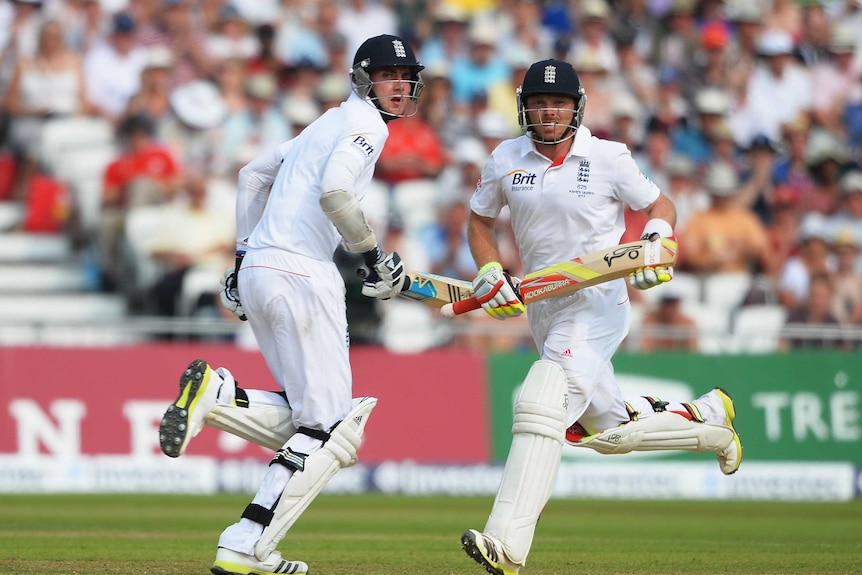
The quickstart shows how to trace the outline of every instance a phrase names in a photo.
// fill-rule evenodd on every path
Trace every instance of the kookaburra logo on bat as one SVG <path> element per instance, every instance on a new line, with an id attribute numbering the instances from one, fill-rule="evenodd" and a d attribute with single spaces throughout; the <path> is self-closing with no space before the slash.
<path id="1" fill-rule="evenodd" d="M 639 246 L 626 246 L 617 248 L 610 252 L 604 255 L 603 259 L 607 262 L 608 267 L 612 267 L 612 261 L 617 258 L 627 256 L 632 260 L 635 260 L 639 258 Z"/>

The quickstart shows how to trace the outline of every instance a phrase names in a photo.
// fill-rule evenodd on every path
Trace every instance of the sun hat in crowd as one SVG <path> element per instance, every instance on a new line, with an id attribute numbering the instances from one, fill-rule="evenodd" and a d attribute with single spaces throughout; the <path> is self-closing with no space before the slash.
<path id="1" fill-rule="evenodd" d="M 227 115 L 227 106 L 217 87 L 211 82 L 204 80 L 195 80 L 174 89 L 169 98 L 171 107 L 176 115 L 184 124 L 197 129 L 209 129 L 220 125 Z"/>
<path id="2" fill-rule="evenodd" d="M 717 161 L 710 164 L 706 171 L 703 180 L 703 186 L 710 195 L 718 197 L 728 197 L 732 196 L 736 193 L 738 184 L 738 176 L 734 167 L 726 162 L 721 161 Z"/>

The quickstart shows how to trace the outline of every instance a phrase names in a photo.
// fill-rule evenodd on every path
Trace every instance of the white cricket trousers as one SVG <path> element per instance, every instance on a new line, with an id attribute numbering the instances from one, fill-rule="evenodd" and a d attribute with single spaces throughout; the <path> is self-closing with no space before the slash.
<path id="1" fill-rule="evenodd" d="M 534 341 L 542 359 L 553 361 L 563 367 L 567 377 L 569 405 L 567 427 L 578 421 L 589 433 L 596 433 L 630 421 L 611 361 L 613 356 L 629 331 L 631 311 L 625 280 L 615 280 L 608 283 L 587 288 L 569 297 L 549 299 L 529 304 L 528 317 Z"/>
<path id="2" fill-rule="evenodd" d="M 264 358 L 274 378 L 286 395 L 293 412 L 293 423 L 298 428 L 303 426 L 328 431 L 350 411 L 352 396 L 352 377 L 350 365 L 344 282 L 336 266 L 332 261 L 325 262 L 273 248 L 249 250 L 244 258 L 239 277 L 239 289 L 241 301 Z"/>

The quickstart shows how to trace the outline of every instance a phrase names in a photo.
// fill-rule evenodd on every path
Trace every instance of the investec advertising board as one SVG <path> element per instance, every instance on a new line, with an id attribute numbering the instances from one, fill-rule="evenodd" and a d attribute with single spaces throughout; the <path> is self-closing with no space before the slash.
<path id="1" fill-rule="evenodd" d="M 168 459 L 158 449 L 157 430 L 162 412 L 177 394 L 179 375 L 191 359 L 202 357 L 216 365 L 228 365 L 244 387 L 273 389 L 272 379 L 259 353 L 219 345 L 156 345 L 109 349 L 0 348 L 0 493 L 69 492 L 254 492 L 272 454 L 221 431 L 205 427 L 182 459 Z M 712 454 L 671 455 L 647 452 L 605 457 L 581 448 L 566 447 L 555 489 L 556 497 L 611 497 L 845 500 L 862 490 L 856 469 L 862 465 L 862 359 L 859 354 L 810 353 L 806 355 L 701 357 L 690 355 L 619 356 L 614 363 L 626 395 L 652 394 L 671 399 L 690 399 L 720 384 L 734 394 L 745 451 L 743 467 L 732 477 L 722 476 Z M 395 354 L 374 348 L 353 348 L 354 395 L 372 395 L 381 399 L 368 424 L 359 464 L 338 474 L 327 491 L 347 493 L 465 494 L 494 495 L 511 438 L 512 410 L 515 392 L 536 356 L 528 354 L 485 357 L 465 350 L 437 350 L 415 355 Z"/>
<path id="2" fill-rule="evenodd" d="M 848 499 L 862 490 L 862 408 L 862 353 L 798 352 L 776 355 L 703 356 L 686 354 L 618 355 L 613 362 L 624 396 L 652 395 L 671 400 L 690 400 L 720 385 L 733 395 L 737 412 L 736 426 L 744 446 L 744 463 L 734 476 L 721 476 L 712 454 L 684 454 L 652 452 L 608 456 L 569 446 L 564 449 L 564 467 L 557 485 L 559 492 L 588 492 L 587 484 L 601 496 L 649 496 L 650 492 L 709 497 L 806 499 Z M 536 355 L 499 355 L 489 358 L 489 374 L 491 386 L 494 461 L 504 461 L 511 439 L 512 405 L 519 386 Z"/>

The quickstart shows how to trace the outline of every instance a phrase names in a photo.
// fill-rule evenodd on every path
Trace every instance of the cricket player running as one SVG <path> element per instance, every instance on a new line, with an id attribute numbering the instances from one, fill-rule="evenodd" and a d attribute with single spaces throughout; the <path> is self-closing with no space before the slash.
<path id="1" fill-rule="evenodd" d="M 222 303 L 242 319 L 248 319 L 267 364 L 282 393 L 241 389 L 226 368 L 213 369 L 201 359 L 191 363 L 181 378 L 179 398 L 167 409 L 160 426 L 160 445 L 166 456 L 179 457 L 205 422 L 277 451 L 252 502 L 244 509 L 238 522 L 222 531 L 212 571 L 215 575 L 240 575 L 277 573 L 306 574 L 309 568 L 303 561 L 285 560 L 275 548 L 296 520 L 339 469 L 354 464 L 369 414 L 378 401 L 371 397 L 352 399 L 352 378 L 348 352 L 345 286 L 332 256 L 341 241 L 349 251 L 363 254 L 370 272 L 361 291 L 366 296 L 387 300 L 397 294 L 403 281 L 403 266 L 397 253 L 384 253 L 359 206 L 388 135 L 387 122 L 415 114 L 423 87 L 419 64 L 409 43 L 395 36 L 383 35 L 367 39 L 357 50 L 351 72 L 353 91 L 345 102 L 323 114 L 296 137 L 248 163 L 238 176 L 236 265 L 224 271 Z"/>
<path id="2" fill-rule="evenodd" d="M 689 403 L 670 403 L 651 396 L 623 400 L 610 359 L 630 330 L 630 306 L 624 279 L 586 288 L 568 297 L 552 298 L 530 304 L 528 318 L 533 339 L 542 357 L 530 368 L 514 405 L 513 438 L 499 490 L 483 532 L 468 529 L 460 539 L 465 552 L 495 575 L 513 575 L 525 564 L 540 513 L 550 497 L 558 471 L 563 441 L 605 453 L 623 453 L 635 450 L 714 451 L 723 474 L 735 473 L 743 456 L 740 441 L 733 427 L 735 412 L 730 396 L 719 388 Z M 525 313 L 525 305 L 516 297 L 516 281 L 503 271 L 494 229 L 496 219 L 505 204 L 510 208 L 513 229 L 525 273 L 583 254 L 618 245 L 624 230 L 624 204 L 649 215 L 643 238 L 672 236 L 677 217 L 672 202 L 640 172 L 626 145 L 593 137 L 582 122 L 587 97 L 571 64 L 553 59 L 535 62 L 528 70 L 518 94 L 518 116 L 524 135 L 501 143 L 486 162 L 470 204 L 468 243 L 479 271 L 472 286 L 485 311 L 499 320 Z M 648 266 L 629 276 L 632 287 L 646 289 L 671 280 L 674 270 Z"/>

